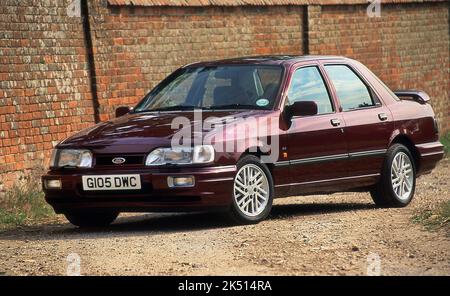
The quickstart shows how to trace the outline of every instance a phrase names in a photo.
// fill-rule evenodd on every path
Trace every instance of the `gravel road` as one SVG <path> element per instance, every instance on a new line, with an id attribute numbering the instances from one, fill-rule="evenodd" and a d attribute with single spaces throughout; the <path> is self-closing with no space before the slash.
<path id="1" fill-rule="evenodd" d="M 80 271 L 82 275 L 295 275 L 365 275 L 368 271 L 385 275 L 450 275 L 450 235 L 446 230 L 428 231 L 422 226 L 410 222 L 414 211 L 450 199 L 449 189 L 450 161 L 444 160 L 433 173 L 419 178 L 414 202 L 405 209 L 375 209 L 368 193 L 352 193 L 276 199 L 271 218 L 257 225 L 243 226 L 231 226 L 213 214 L 163 214 L 123 215 L 109 228 L 86 231 L 75 228 L 61 218 L 44 224 L 0 232 L 0 275 L 65 275 L 68 269 L 73 271 L 73 260 L 80 258 Z"/>

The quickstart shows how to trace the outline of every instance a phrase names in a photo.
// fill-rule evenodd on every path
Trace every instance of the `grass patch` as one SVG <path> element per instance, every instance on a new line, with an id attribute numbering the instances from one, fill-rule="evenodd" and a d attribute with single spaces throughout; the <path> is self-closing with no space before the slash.
<path id="1" fill-rule="evenodd" d="M 0 199 L 0 227 L 16 226 L 21 225 L 31 224 L 45 218 L 53 216 L 54 212 L 50 206 L 45 202 L 44 195 L 41 189 L 41 185 L 38 173 L 34 173 L 21 177 L 15 185 L 5 191 L 3 198 Z"/>
<path id="2" fill-rule="evenodd" d="M 447 156 L 450 155 L 450 132 L 448 132 L 448 133 L 442 136 L 441 136 L 440 140 L 441 142 L 444 146 L 445 153 Z"/>
<path id="3" fill-rule="evenodd" d="M 413 216 L 412 221 L 415 223 L 424 225 L 428 230 L 435 230 L 443 228 L 450 231 L 450 200 L 443 202 L 436 207 L 436 209 L 430 209 L 422 210 L 418 212 Z"/>

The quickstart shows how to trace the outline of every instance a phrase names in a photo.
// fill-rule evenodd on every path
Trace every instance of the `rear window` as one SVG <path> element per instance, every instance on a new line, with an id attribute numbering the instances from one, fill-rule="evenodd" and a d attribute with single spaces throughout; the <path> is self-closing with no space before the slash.
<path id="1" fill-rule="evenodd" d="M 365 83 L 357 76 L 355 72 L 345 65 L 326 65 L 325 68 L 333 84 L 337 94 L 337 96 L 344 111 L 352 110 L 362 108 L 373 106 L 375 105 L 369 90 Z"/>

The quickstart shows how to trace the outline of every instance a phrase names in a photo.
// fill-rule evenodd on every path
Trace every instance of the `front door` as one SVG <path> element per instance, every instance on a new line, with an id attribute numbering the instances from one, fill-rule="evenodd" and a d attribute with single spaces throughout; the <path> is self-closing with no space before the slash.
<path id="1" fill-rule="evenodd" d="M 340 112 L 336 111 L 330 92 L 317 65 L 299 67 L 293 74 L 288 91 L 287 106 L 297 101 L 314 101 L 318 107 L 318 115 L 294 117 L 288 132 L 289 142 L 288 151 L 291 180 L 291 190 L 293 194 L 307 187 L 311 187 L 318 191 L 321 186 L 326 185 L 338 178 L 346 176 L 347 170 L 346 166 L 348 157 L 345 137 L 344 133 L 345 123 Z"/>

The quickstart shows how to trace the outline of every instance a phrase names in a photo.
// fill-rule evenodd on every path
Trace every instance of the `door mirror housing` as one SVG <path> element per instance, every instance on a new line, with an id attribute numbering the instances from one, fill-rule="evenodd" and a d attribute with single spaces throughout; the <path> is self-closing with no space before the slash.
<path id="1" fill-rule="evenodd" d="M 285 111 L 286 115 L 286 119 L 289 121 L 295 116 L 308 116 L 317 115 L 318 113 L 318 108 L 317 104 L 313 101 L 298 101 L 296 102 L 295 102 L 291 105 L 286 106 Z"/>
<path id="2" fill-rule="evenodd" d="M 131 111 L 131 108 L 127 106 L 120 106 L 116 108 L 115 113 L 115 117 L 117 118 L 123 116 L 127 114 Z"/>

